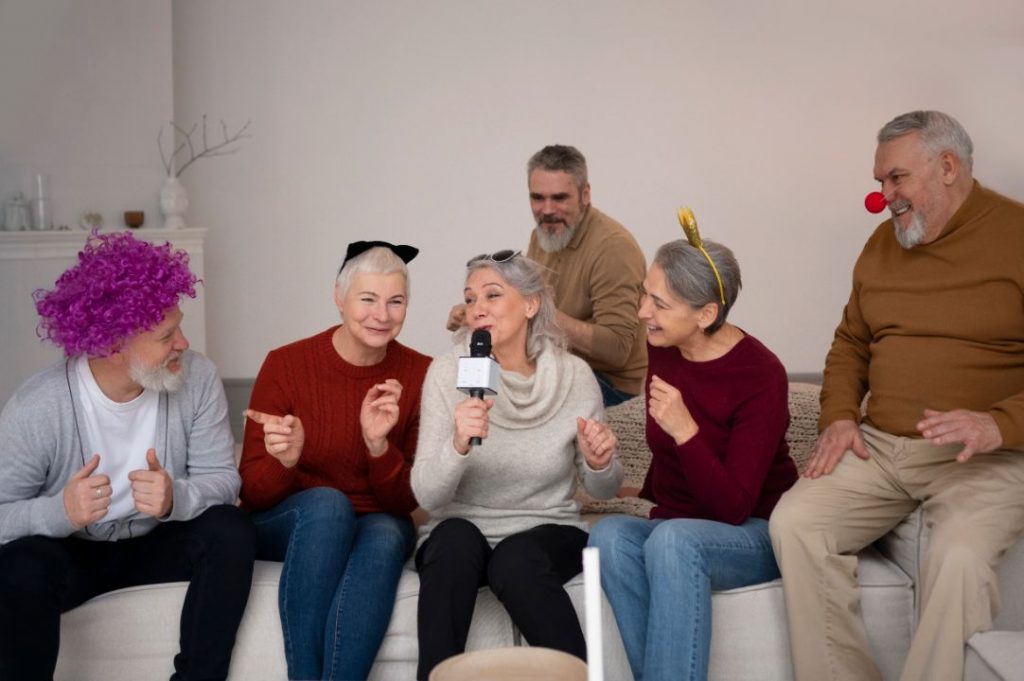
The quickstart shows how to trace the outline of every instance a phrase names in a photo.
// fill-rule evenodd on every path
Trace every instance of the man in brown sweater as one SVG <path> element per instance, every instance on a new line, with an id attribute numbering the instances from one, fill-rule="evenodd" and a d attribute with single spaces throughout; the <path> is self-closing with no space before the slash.
<path id="1" fill-rule="evenodd" d="M 559 325 L 566 331 L 572 352 L 587 361 L 594 371 L 600 385 L 605 406 L 617 404 L 641 392 L 647 366 L 646 331 L 637 314 L 646 265 L 642 250 L 626 228 L 591 205 L 585 157 L 572 146 L 550 145 L 533 155 L 527 166 L 531 208 L 536 225 L 531 236 L 527 256 L 545 266 L 553 293 Z M 457 305 L 452 310 L 448 324 L 449 330 L 456 330 L 463 322 L 465 306 Z"/>
<path id="2" fill-rule="evenodd" d="M 798 680 L 881 679 L 870 654 L 860 610 L 855 555 L 920 505 L 931 534 L 919 577 L 919 621 L 901 677 L 904 681 L 962 679 L 965 640 L 990 627 L 999 601 L 994 566 L 1024 527 L 1024 206 L 981 186 L 972 177 L 972 141 L 957 121 L 939 111 L 916 111 L 896 117 L 879 131 L 874 173 L 893 215 L 872 234 L 855 266 L 852 292 L 825 363 L 819 438 L 801 480 L 781 499 L 771 519 L 771 534 L 783 576 L 792 651 Z M 860 405 L 867 393 L 867 410 L 862 419 Z"/>

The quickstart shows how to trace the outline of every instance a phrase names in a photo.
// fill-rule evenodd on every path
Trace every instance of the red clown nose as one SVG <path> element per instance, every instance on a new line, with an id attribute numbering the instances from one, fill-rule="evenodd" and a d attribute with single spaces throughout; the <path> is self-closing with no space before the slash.
<path id="1" fill-rule="evenodd" d="M 865 208 L 871 213 L 876 214 L 882 212 L 886 207 L 888 203 L 885 197 L 882 193 L 876 191 L 866 195 L 864 202 Z"/>

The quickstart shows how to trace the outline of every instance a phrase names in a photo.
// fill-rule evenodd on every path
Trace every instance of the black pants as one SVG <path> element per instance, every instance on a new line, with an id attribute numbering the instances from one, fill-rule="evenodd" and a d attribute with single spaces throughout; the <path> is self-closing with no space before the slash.
<path id="1" fill-rule="evenodd" d="M 190 521 L 164 523 L 142 537 L 113 542 L 28 536 L 0 546 L 0 679 L 26 681 L 52 679 L 58 656 L 61 614 L 99 594 L 130 586 L 190 580 L 180 619 L 180 653 L 174 657 L 175 680 L 223 679 L 227 676 L 236 633 L 248 599 L 255 551 L 255 530 L 247 514 L 233 506 L 214 506 Z"/>
<path id="2" fill-rule="evenodd" d="M 492 549 L 478 528 L 467 520 L 454 518 L 440 522 L 417 552 L 415 560 L 420 579 L 417 622 L 418 626 L 419 652 L 417 679 L 425 680 L 436 665 L 454 655 L 464 652 L 479 587 L 488 585 L 507 610 L 512 620 L 531 645 L 552 648 L 586 659 L 586 646 L 579 620 L 563 585 L 582 570 L 582 551 L 587 545 L 588 534 L 575 526 L 546 524 L 508 537 Z"/>

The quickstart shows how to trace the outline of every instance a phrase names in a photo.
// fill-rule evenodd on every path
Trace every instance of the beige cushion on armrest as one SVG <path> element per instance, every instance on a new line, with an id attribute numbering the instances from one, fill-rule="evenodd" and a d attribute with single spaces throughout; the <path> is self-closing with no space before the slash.
<path id="1" fill-rule="evenodd" d="M 643 484 L 652 456 L 646 442 L 645 431 L 645 404 L 642 396 L 638 396 L 605 410 L 605 421 L 618 438 L 618 455 L 624 470 L 623 488 L 638 490 Z M 607 500 L 594 500 L 581 487 L 577 493 L 577 499 L 582 503 L 581 514 L 624 514 L 647 518 L 653 504 L 649 501 L 631 495 L 618 497 Z"/>

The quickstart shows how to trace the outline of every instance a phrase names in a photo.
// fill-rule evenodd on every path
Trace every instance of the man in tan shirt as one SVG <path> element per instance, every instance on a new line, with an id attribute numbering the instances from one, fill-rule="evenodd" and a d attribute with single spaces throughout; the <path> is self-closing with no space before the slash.
<path id="1" fill-rule="evenodd" d="M 535 222 L 527 255 L 546 267 L 558 312 L 558 322 L 568 336 L 571 350 L 590 364 L 601 388 L 605 406 L 617 404 L 641 392 L 647 367 L 646 330 L 637 317 L 642 282 L 646 272 L 645 258 L 635 239 L 626 228 L 591 205 L 585 157 L 572 146 L 550 145 L 535 153 L 527 165 L 531 208 Z M 447 328 L 455 331 L 464 322 L 464 306 L 456 305 L 451 312 Z"/>
<path id="2" fill-rule="evenodd" d="M 860 614 L 856 553 L 887 532 L 919 506 L 930 535 L 918 580 L 919 620 L 901 677 L 903 681 L 961 681 L 966 639 L 990 627 L 998 605 L 996 562 L 1024 531 L 1024 267 L 1024 206 L 987 189 L 972 178 L 972 141 L 957 121 L 938 111 L 916 111 L 896 117 L 879 131 L 874 172 L 892 214 L 869 239 L 854 268 L 853 289 L 826 360 L 819 437 L 800 481 L 782 497 L 771 518 L 770 531 L 782 575 L 797 681 L 879 681 Z M 869 395 L 864 418 L 859 405 Z"/>

